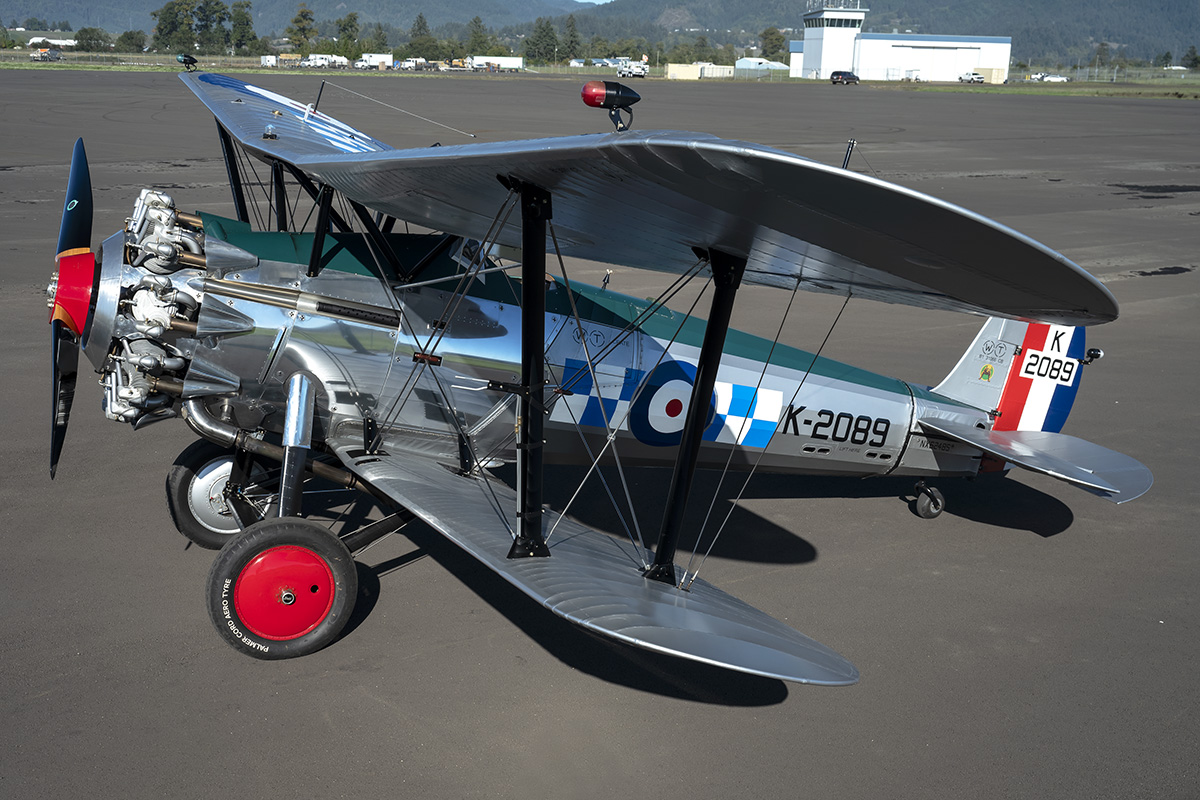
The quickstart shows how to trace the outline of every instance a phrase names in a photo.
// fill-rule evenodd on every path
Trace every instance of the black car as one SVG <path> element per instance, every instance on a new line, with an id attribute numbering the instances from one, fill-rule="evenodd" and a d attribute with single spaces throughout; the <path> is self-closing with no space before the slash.
<path id="1" fill-rule="evenodd" d="M 859 77 L 853 73 L 848 71 L 834 71 L 831 76 L 831 82 L 834 84 L 859 84 Z"/>

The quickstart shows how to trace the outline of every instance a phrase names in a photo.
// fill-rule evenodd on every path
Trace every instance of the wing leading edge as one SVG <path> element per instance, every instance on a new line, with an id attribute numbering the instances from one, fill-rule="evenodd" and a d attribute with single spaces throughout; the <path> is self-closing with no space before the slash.
<path id="1" fill-rule="evenodd" d="M 334 447 L 347 467 L 383 491 L 534 600 L 561 617 L 598 634 L 645 649 L 752 674 L 800 683 L 847 685 L 858 681 L 859 671 L 841 655 L 704 581 L 697 581 L 686 591 L 642 577 L 634 547 L 564 518 L 549 541 L 550 558 L 507 559 L 511 541 L 508 522 L 500 508 L 516 508 L 515 492 L 501 482 L 460 476 L 432 460 L 411 454 L 352 456 L 353 444 Z M 548 534 L 558 515 L 545 514 L 543 531 Z"/>
<path id="2" fill-rule="evenodd" d="M 693 248 L 721 250 L 748 258 L 746 282 L 791 288 L 798 281 L 806 289 L 929 308 L 1069 325 L 1097 324 L 1117 318 L 1117 302 L 1104 286 L 1062 255 L 992 220 L 924 194 L 759 145 L 691 133 L 656 131 L 396 150 L 323 115 L 316 125 L 303 105 L 226 76 L 199 74 L 180 76 L 245 148 L 287 162 L 373 210 L 404 220 L 472 238 L 483 238 L 508 193 L 498 178 L 514 177 L 552 192 L 553 223 L 563 255 L 678 274 L 694 265 Z M 501 244 L 520 247 L 520 224 L 513 219 L 497 236 Z M 262 138 L 265 125 L 274 123 L 275 138 Z"/>

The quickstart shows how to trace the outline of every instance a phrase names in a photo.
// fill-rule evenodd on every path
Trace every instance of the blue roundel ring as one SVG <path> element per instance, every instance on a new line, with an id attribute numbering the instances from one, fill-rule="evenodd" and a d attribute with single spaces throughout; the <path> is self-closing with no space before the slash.
<path id="1" fill-rule="evenodd" d="M 657 425 L 651 413 L 655 398 L 663 387 L 676 382 L 685 382 L 689 387 L 694 384 L 696 369 L 694 365 L 685 362 L 670 361 L 659 364 L 639 389 L 629 415 L 629 429 L 640 442 L 653 446 L 678 446 L 682 437 L 683 417 L 677 430 L 673 429 L 675 425 L 663 426 L 661 419 Z M 717 415 L 714 399 L 710 394 L 704 428 L 709 428 Z"/>

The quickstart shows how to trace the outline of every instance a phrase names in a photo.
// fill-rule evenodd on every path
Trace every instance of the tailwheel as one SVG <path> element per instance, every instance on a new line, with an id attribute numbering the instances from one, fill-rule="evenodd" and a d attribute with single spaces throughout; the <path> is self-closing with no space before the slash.
<path id="1" fill-rule="evenodd" d="M 207 579 L 207 601 L 210 618 L 221 637 L 238 651 L 259 659 L 275 660 L 307 655 L 325 647 L 338 637 L 352 613 L 358 589 L 356 567 L 350 552 L 341 541 L 321 525 L 297 517 L 263 519 L 232 538 L 215 559 Z"/>
<path id="2" fill-rule="evenodd" d="M 236 450 L 204 440 L 198 440 L 181 452 L 167 476 L 166 487 L 168 507 L 177 529 L 192 542 L 205 549 L 219 550 L 236 534 L 242 530 L 238 517 L 234 515 L 226 488 L 235 470 Z M 249 475 L 238 491 L 238 495 L 244 502 L 253 522 L 265 518 L 277 497 L 277 469 L 274 475 L 255 461 L 249 468 Z"/>
<path id="3" fill-rule="evenodd" d="M 916 496 L 915 505 L 917 514 L 924 519 L 933 519 L 939 517 L 945 507 L 945 500 L 943 495 L 937 488 L 926 485 L 924 481 L 919 481 L 914 488 Z"/>

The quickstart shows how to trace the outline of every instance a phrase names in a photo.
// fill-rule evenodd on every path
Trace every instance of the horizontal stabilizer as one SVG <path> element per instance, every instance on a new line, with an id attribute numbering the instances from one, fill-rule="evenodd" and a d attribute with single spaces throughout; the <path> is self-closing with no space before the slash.
<path id="1" fill-rule="evenodd" d="M 1030 470 L 1065 481 L 1119 504 L 1135 499 L 1148 491 L 1153 482 L 1153 476 L 1145 465 L 1126 455 L 1069 435 L 1044 431 L 1004 431 L 986 430 L 938 419 L 921 419 L 919 423 L 923 429 L 977 448 L 988 454 Z"/>
<path id="2" fill-rule="evenodd" d="M 642 576 L 640 555 L 632 544 L 610 537 L 564 518 L 548 541 L 550 558 L 507 559 L 512 540 L 508 520 L 515 520 L 516 498 L 512 489 L 498 481 L 460 476 L 430 459 L 416 456 L 353 453 L 353 444 L 334 447 L 348 468 L 380 489 L 530 597 L 558 615 L 593 632 L 645 649 L 752 674 L 794 682 L 844 686 L 858 681 L 858 670 L 839 654 L 743 602 L 698 579 L 687 591 Z M 542 519 L 547 534 L 560 516 L 546 511 Z"/>

